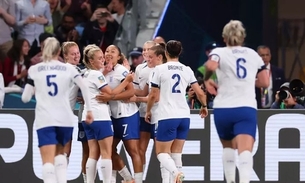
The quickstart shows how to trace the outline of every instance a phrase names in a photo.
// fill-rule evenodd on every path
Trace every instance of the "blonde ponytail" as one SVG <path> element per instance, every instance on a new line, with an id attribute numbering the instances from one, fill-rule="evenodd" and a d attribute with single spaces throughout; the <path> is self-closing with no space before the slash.
<path id="1" fill-rule="evenodd" d="M 232 20 L 224 26 L 222 35 L 225 40 L 227 45 L 230 46 L 239 46 L 243 45 L 244 40 L 246 36 L 246 32 L 244 27 L 243 26 L 242 22 L 237 20 Z"/>
<path id="2" fill-rule="evenodd" d="M 42 58 L 44 62 L 46 62 L 51 61 L 54 57 L 58 56 L 58 52 L 59 53 L 61 48 L 60 45 L 60 44 L 56 38 L 50 37 L 51 38 L 47 38 L 44 42 L 44 45 L 42 53 Z"/>

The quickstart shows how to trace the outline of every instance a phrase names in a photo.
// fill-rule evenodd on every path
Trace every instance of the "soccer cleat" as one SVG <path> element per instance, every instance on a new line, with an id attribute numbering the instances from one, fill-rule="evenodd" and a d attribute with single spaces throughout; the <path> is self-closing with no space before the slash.
<path id="1" fill-rule="evenodd" d="M 135 183 L 135 180 L 126 181 L 122 180 L 122 183 Z"/>
<path id="2" fill-rule="evenodd" d="M 176 177 L 176 181 L 174 182 L 178 183 L 182 183 L 183 182 L 185 177 L 183 173 L 181 171 Z"/>

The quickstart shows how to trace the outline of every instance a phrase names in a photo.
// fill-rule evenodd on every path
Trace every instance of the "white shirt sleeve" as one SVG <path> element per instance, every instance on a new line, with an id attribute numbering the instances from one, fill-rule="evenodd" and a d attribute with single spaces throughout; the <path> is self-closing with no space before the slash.
<path id="1" fill-rule="evenodd" d="M 2 73 L 0 73 L 0 107 L 1 109 L 4 103 L 5 92 L 4 89 L 4 81 Z"/>
<path id="2" fill-rule="evenodd" d="M 33 67 L 31 67 L 28 71 L 28 83 L 26 84 L 22 94 L 22 97 L 21 98 L 24 103 L 26 103 L 30 101 L 35 92 L 34 91 L 34 82 L 32 78 L 33 78 Z"/>
<path id="3" fill-rule="evenodd" d="M 160 88 L 161 83 L 160 76 L 160 72 L 158 66 L 154 69 L 154 70 L 152 74 L 151 86 L 153 87 L 157 87 Z"/>
<path id="4" fill-rule="evenodd" d="M 94 73 L 90 78 L 97 88 L 100 89 L 107 85 L 107 83 L 106 79 L 102 73 L 100 72 L 94 72 Z"/>
<path id="5" fill-rule="evenodd" d="M 134 79 L 133 83 L 135 83 L 133 84 L 139 86 L 140 80 L 139 82 L 139 77 L 141 64 L 137 66 L 135 70 Z"/>
<path id="6" fill-rule="evenodd" d="M 221 61 L 220 60 L 220 52 L 219 48 L 214 48 L 216 49 L 213 49 L 209 55 L 209 60 L 217 62 Z"/>
<path id="7" fill-rule="evenodd" d="M 187 72 L 189 73 L 190 77 L 189 85 L 190 84 L 191 85 L 198 82 L 197 81 L 197 80 L 195 76 L 193 71 L 192 71 L 190 67 L 187 67 Z"/>
<path id="8" fill-rule="evenodd" d="M 125 68 L 121 70 L 121 74 L 118 75 L 118 78 L 121 82 L 125 79 L 128 74 L 129 73 L 127 69 L 125 69 Z"/>

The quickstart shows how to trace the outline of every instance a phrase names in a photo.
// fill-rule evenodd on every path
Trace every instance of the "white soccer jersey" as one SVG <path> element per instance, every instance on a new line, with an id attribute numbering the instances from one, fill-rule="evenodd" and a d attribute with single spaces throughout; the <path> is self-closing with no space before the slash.
<path id="1" fill-rule="evenodd" d="M 89 88 L 89 93 L 91 105 L 90 104 L 91 108 L 94 118 L 95 121 L 110 121 L 111 119 L 110 117 L 108 104 L 103 103 L 99 103 L 95 98 L 100 92 L 100 89 L 107 85 L 107 82 L 102 72 L 94 70 L 87 70 L 84 74 L 84 80 L 86 81 Z M 84 105 L 84 110 L 82 116 L 82 118 L 83 122 L 86 118 L 87 108 L 86 102 Z"/>
<path id="2" fill-rule="evenodd" d="M 115 118 L 119 118 L 132 116 L 134 114 L 138 111 L 138 107 L 137 107 L 136 103 L 125 103 L 121 101 L 116 100 L 114 101 L 109 101 L 109 105 L 111 112 L 112 117 Z M 128 74 L 129 72 L 125 67 L 120 64 L 116 64 L 118 65 L 114 66 L 113 70 L 106 75 L 106 79 L 111 89 L 113 89 L 120 85 L 121 83 L 125 78 Z"/>
<path id="3" fill-rule="evenodd" d="M 135 89 L 140 89 L 139 85 L 140 83 L 140 77 L 139 79 L 140 73 L 142 70 L 143 69 L 147 67 L 147 63 L 143 63 L 141 64 L 140 64 L 136 67 L 134 77 L 134 82 L 133 80 L 134 86 Z"/>
<path id="4" fill-rule="evenodd" d="M 135 76 L 135 83 L 138 83 L 138 86 L 140 90 L 143 90 L 147 84 L 149 77 L 149 76 L 151 72 L 154 68 L 149 68 L 147 65 L 147 63 L 143 63 L 145 64 L 140 64 L 137 68 L 140 66 L 141 69 L 140 70 Z M 147 103 L 141 102 L 139 108 L 140 117 L 145 117 L 147 105 Z"/>
<path id="5" fill-rule="evenodd" d="M 35 113 L 35 120 L 36 128 L 38 129 L 51 126 L 72 127 L 74 126 L 73 122 L 77 121 L 77 117 L 73 113 L 71 109 L 69 99 L 71 84 L 76 77 L 80 77 L 78 72 L 73 66 L 53 60 L 49 62 L 43 62 L 30 67 L 28 72 L 29 78 L 34 81 L 35 89 L 36 104 Z"/>
<path id="6" fill-rule="evenodd" d="M 197 82 L 193 72 L 190 68 L 179 62 L 173 61 L 169 61 L 166 63 L 158 66 L 157 65 L 152 74 L 152 79 L 151 83 L 152 87 L 160 87 L 160 97 L 158 106 L 157 110 L 158 114 L 158 120 L 170 119 L 175 118 L 190 118 L 190 109 L 188 105 L 185 97 L 186 93 L 186 89 L 188 85 Z"/>
<path id="7" fill-rule="evenodd" d="M 78 86 L 74 83 L 71 84 L 70 97 L 69 95 L 70 105 L 71 109 L 74 110 L 77 98 L 81 93 L 80 90 L 79 86 Z M 86 70 L 87 69 L 80 70 L 77 66 L 70 64 L 71 66 L 75 67 L 75 69 L 81 74 L 79 75 L 83 75 Z M 69 64 L 68 62 L 67 64 Z"/>
<path id="8" fill-rule="evenodd" d="M 245 47 L 237 46 L 238 47 L 233 47 L 215 48 L 210 54 L 211 60 L 218 62 L 219 66 L 216 71 L 218 83 L 217 95 L 214 100 L 213 108 L 225 108 L 246 107 L 250 107 L 257 108 L 257 104 L 255 90 L 255 82 L 258 69 L 261 69 L 264 63 L 260 56 L 253 50 L 249 48 Z"/>

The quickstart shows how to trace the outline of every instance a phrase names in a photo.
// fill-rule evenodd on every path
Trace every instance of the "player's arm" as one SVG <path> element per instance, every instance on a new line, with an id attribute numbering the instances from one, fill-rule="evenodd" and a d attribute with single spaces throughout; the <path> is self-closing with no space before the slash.
<path id="1" fill-rule="evenodd" d="M 150 112 L 152 108 L 156 101 L 158 101 L 160 94 L 160 73 L 158 68 L 156 67 L 152 76 L 151 85 L 151 89 L 148 96 L 147 107 L 146 112 Z"/>
<path id="2" fill-rule="evenodd" d="M 122 92 L 118 94 L 113 94 L 111 98 L 113 99 L 111 100 L 126 100 L 134 96 L 134 88 L 132 83 L 130 83 L 125 87 L 125 91 Z"/>
<path id="3" fill-rule="evenodd" d="M 78 85 L 82 93 L 83 98 L 85 102 L 87 109 L 87 111 L 91 111 L 91 106 L 89 94 L 89 89 L 87 85 L 84 81 L 84 80 L 77 72 L 76 70 L 76 74 L 73 78 L 75 79 L 73 79 L 75 84 L 77 84 L 77 87 Z"/>
<path id="4" fill-rule="evenodd" d="M 209 60 L 204 64 L 205 66 L 206 72 L 205 70 L 204 79 L 205 81 L 209 80 L 215 71 L 219 66 L 219 62 L 220 58 L 217 54 L 211 53 L 209 57 Z"/>
<path id="5" fill-rule="evenodd" d="M 144 90 L 139 89 L 135 89 L 135 95 L 137 96 L 141 96 L 142 97 L 147 96 L 149 92 L 149 89 L 148 82 L 143 89 Z"/>
<path id="6" fill-rule="evenodd" d="M 34 86 L 34 81 L 32 79 L 28 79 L 22 94 L 22 97 L 21 98 L 24 103 L 25 103 L 29 102 L 32 98 L 35 92 L 34 88 L 35 84 Z"/>

